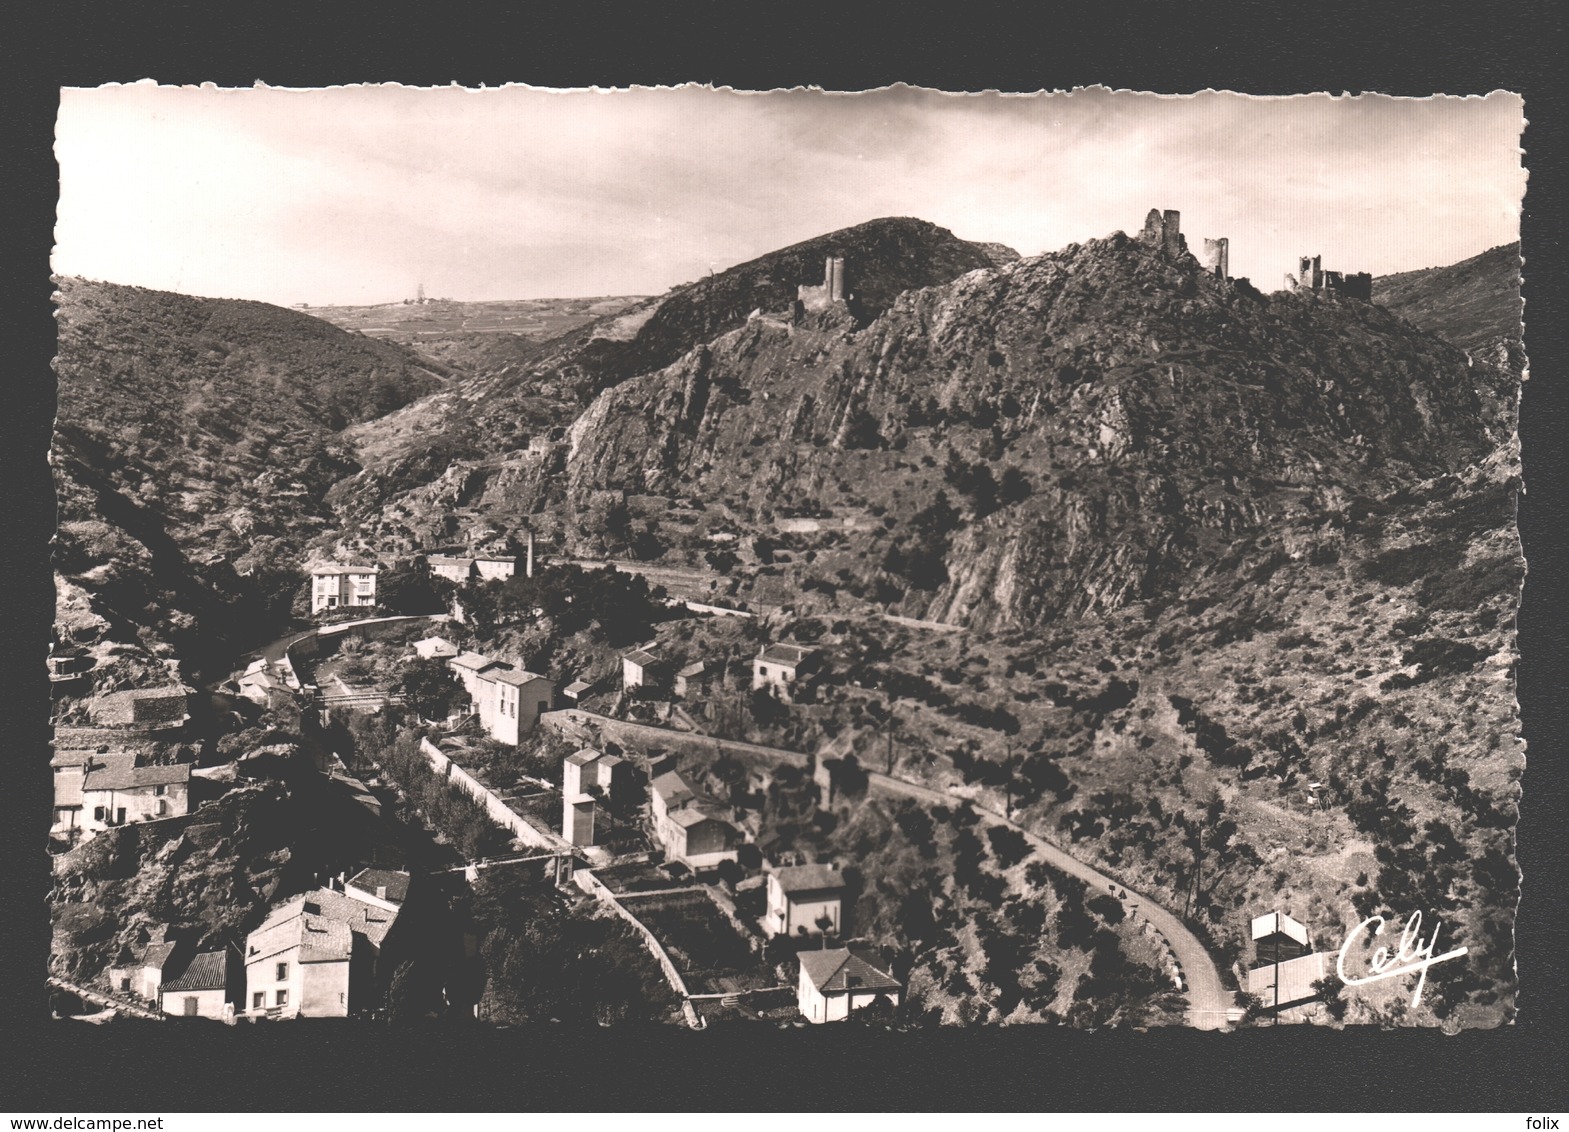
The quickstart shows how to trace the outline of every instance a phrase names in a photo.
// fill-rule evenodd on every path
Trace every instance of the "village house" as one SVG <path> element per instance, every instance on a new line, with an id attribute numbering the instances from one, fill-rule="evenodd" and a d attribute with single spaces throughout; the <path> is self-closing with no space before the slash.
<path id="1" fill-rule="evenodd" d="M 93 725 L 105 728 L 127 728 L 141 730 L 171 730 L 180 728 L 190 720 L 189 706 L 192 690 L 182 685 L 173 685 L 164 687 L 136 689 L 101 694 L 90 702 Z"/>
<path id="2" fill-rule="evenodd" d="M 657 686 L 662 680 L 665 666 L 662 659 L 649 649 L 637 649 L 622 655 L 623 686 L 625 690 L 646 686 Z"/>
<path id="3" fill-rule="evenodd" d="M 344 882 L 344 894 L 356 900 L 397 914 L 407 897 L 411 876 L 405 871 L 373 868 L 365 868 Z"/>
<path id="4" fill-rule="evenodd" d="M 515 557 L 489 557 L 477 556 L 474 560 L 474 569 L 481 580 L 504 580 L 513 577 L 516 571 L 517 561 Z"/>
<path id="5" fill-rule="evenodd" d="M 817 650 L 792 644 L 776 643 L 763 647 L 754 660 L 752 686 L 754 690 L 769 688 L 784 702 L 792 702 L 796 688 L 817 670 L 820 657 Z"/>
<path id="6" fill-rule="evenodd" d="M 842 903 L 845 881 L 837 867 L 831 864 L 807 864 L 777 869 L 768 875 L 767 905 L 764 924 L 767 932 L 774 935 L 797 936 L 842 935 Z"/>
<path id="7" fill-rule="evenodd" d="M 163 983 L 160 989 L 160 1007 L 163 1014 L 181 1017 L 232 1020 L 244 992 L 244 963 L 237 949 L 232 946 L 195 955 L 183 971 Z"/>
<path id="8" fill-rule="evenodd" d="M 433 658 L 445 660 L 459 655 L 461 650 L 452 642 L 440 636 L 433 636 L 416 641 L 412 647 L 417 657 L 428 659 Z"/>
<path id="9" fill-rule="evenodd" d="M 426 555 L 426 562 L 431 576 L 443 578 L 461 585 L 467 583 L 474 575 L 475 564 L 473 558 L 438 554 Z"/>
<path id="10" fill-rule="evenodd" d="M 51 828 L 51 836 L 74 840 L 82 831 L 83 780 L 85 775 L 85 765 L 96 752 L 80 749 L 56 750 L 51 759 L 54 793 L 54 818 Z"/>
<path id="11" fill-rule="evenodd" d="M 236 682 L 239 696 L 265 707 L 271 705 L 275 696 L 290 696 L 292 692 L 285 680 L 273 674 L 265 662 L 259 660 L 253 668 L 240 676 Z"/>
<path id="12" fill-rule="evenodd" d="M 378 958 L 397 917 L 397 912 L 326 888 L 320 888 L 293 898 L 272 911 L 264 923 L 248 936 L 245 957 L 247 1012 L 256 1017 L 340 1017 L 372 1008 L 377 1000 Z"/>
<path id="13" fill-rule="evenodd" d="M 481 722 L 491 737 L 501 742 L 516 745 L 521 735 L 531 732 L 539 721 L 541 714 L 551 708 L 553 685 L 549 678 L 532 672 L 496 669 L 479 673 L 483 693 L 477 702 Z"/>
<path id="14" fill-rule="evenodd" d="M 1247 972 L 1246 992 L 1258 998 L 1267 1011 L 1281 1011 L 1314 1000 L 1318 996 L 1313 984 L 1326 977 L 1330 970 L 1330 953 L 1312 951 L 1311 937 L 1307 927 L 1287 914 L 1276 911 L 1253 919 L 1251 923 L 1251 937 L 1254 944 L 1256 966 Z"/>
<path id="15" fill-rule="evenodd" d="M 583 680 L 574 680 L 566 685 L 562 691 L 563 698 L 575 705 L 579 704 L 583 699 L 593 691 L 594 686 L 591 682 Z"/>
<path id="16" fill-rule="evenodd" d="M 590 846 L 596 843 L 597 801 L 622 796 L 628 780 L 628 767 L 624 760 L 587 746 L 563 760 L 563 808 L 562 835 L 573 845 Z"/>
<path id="17" fill-rule="evenodd" d="M 803 1017 L 814 1024 L 846 1019 L 852 1011 L 871 1005 L 883 996 L 896 1006 L 901 1002 L 902 987 L 899 982 L 868 959 L 847 949 L 805 950 L 799 953 L 798 1009 Z"/>
<path id="18" fill-rule="evenodd" d="M 690 663 L 678 671 L 674 680 L 673 689 L 676 695 L 684 698 L 700 694 L 705 690 L 712 676 L 711 666 L 707 661 L 698 660 Z"/>
<path id="19" fill-rule="evenodd" d="M 447 665 L 457 676 L 473 704 L 472 711 L 479 711 L 482 698 L 487 693 L 485 675 L 490 672 L 510 669 L 510 665 L 496 661 L 474 652 L 464 652 L 447 660 Z"/>
<path id="20" fill-rule="evenodd" d="M 92 833 L 131 823 L 183 815 L 188 812 L 191 765 L 187 764 L 137 766 L 135 754 L 95 754 L 83 765 L 81 829 Z"/>
<path id="21" fill-rule="evenodd" d="M 146 944 L 126 955 L 110 967 L 107 974 L 107 981 L 111 990 L 121 994 L 128 994 L 152 1002 L 157 1002 L 166 970 L 176 969 L 190 952 L 171 939 L 158 939 Z"/>
<path id="22" fill-rule="evenodd" d="M 712 868 L 725 861 L 736 861 L 739 855 L 737 845 L 742 837 L 734 825 L 731 809 L 701 793 L 693 783 L 677 771 L 666 771 L 653 779 L 651 786 L 651 807 L 656 838 L 664 847 L 667 859 L 682 863 L 694 871 Z"/>
<path id="23" fill-rule="evenodd" d="M 341 607 L 374 607 L 376 602 L 377 567 L 363 564 L 328 564 L 311 568 L 311 614 Z"/>

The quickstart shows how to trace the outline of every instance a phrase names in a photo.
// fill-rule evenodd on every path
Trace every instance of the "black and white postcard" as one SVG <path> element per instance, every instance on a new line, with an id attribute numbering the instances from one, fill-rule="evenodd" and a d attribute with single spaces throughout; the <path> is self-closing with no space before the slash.
<path id="1" fill-rule="evenodd" d="M 1516 823 L 1526 758 L 1515 692 L 1521 548 L 1523 100 L 1518 96 L 1160 95 L 1095 88 L 1030 95 L 811 90 L 172 86 L 146 82 L 62 90 L 58 118 L 55 615 L 52 648 L 51 1006 L 64 1025 L 251 1027 L 580 1024 L 904 1030 L 1011 1025 L 1250 1032 L 1265 1027 L 1480 1029 L 1515 1019 Z"/>

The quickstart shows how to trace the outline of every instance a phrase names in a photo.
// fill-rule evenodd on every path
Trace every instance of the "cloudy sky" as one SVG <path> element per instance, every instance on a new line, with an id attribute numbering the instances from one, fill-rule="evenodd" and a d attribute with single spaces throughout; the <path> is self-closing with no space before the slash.
<path id="1" fill-rule="evenodd" d="M 1149 207 L 1180 209 L 1191 245 L 1201 236 L 1229 236 L 1232 271 L 1273 290 L 1299 254 L 1323 254 L 1325 267 L 1385 273 L 1450 263 L 1516 238 L 1525 177 L 1519 147 L 1523 105 L 1514 95 L 1412 101 L 1379 97 L 1262 99 L 1216 93 L 1172 98 L 1092 90 L 1046 96 L 950 95 L 901 87 L 847 96 L 801 91 L 754 94 L 698 89 L 565 92 L 358 87 L 311 91 L 159 87 L 149 84 L 63 90 L 56 142 L 61 178 L 55 271 L 200 295 L 252 298 L 288 305 L 395 301 L 416 293 L 470 300 L 654 293 L 800 240 L 880 216 L 920 216 L 969 239 L 1003 241 L 1027 256 L 1140 225 Z"/>

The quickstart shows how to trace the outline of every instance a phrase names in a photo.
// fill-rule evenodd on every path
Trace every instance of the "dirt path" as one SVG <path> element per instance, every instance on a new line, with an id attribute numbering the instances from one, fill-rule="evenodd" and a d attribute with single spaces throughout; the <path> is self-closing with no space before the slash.
<path id="1" fill-rule="evenodd" d="M 1133 919 L 1149 922 L 1175 958 L 1183 988 L 1189 997 L 1188 1024 L 1201 1029 L 1224 1029 L 1228 1013 L 1235 1005 L 1234 996 L 1226 990 L 1211 955 L 1197 937 L 1172 912 L 1073 856 L 1054 843 L 985 807 L 975 806 L 991 824 L 1008 826 L 1020 832 L 1037 852 L 1054 867 L 1120 899 Z M 594 726 L 613 739 L 619 735 L 665 746 L 746 754 L 805 765 L 806 754 L 739 741 L 675 732 L 656 726 L 616 720 L 578 709 L 547 713 L 541 719 L 557 725 L 566 719 L 580 726 Z M 889 795 L 908 798 L 930 805 L 953 805 L 962 800 L 946 792 L 868 770 L 869 787 Z"/>

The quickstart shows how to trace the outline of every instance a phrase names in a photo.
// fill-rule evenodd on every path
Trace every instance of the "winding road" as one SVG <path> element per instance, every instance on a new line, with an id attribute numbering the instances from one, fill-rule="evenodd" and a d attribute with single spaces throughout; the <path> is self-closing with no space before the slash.
<path id="1" fill-rule="evenodd" d="M 1220 1030 L 1228 1025 L 1228 1016 L 1236 1013 L 1234 996 L 1226 990 L 1212 958 L 1198 938 L 1172 912 L 1066 852 L 1059 846 L 990 809 L 975 806 L 990 824 L 1016 829 L 1045 861 L 1054 867 L 1118 898 L 1134 921 L 1147 922 L 1170 953 L 1189 1001 L 1187 1020 L 1195 1029 Z M 595 727 L 603 733 L 633 737 L 668 746 L 687 746 L 709 750 L 717 749 L 805 765 L 808 757 L 802 753 L 750 743 L 672 731 L 662 727 L 613 719 L 577 708 L 545 713 L 541 720 L 559 728 L 563 722 Z M 869 787 L 889 795 L 908 798 L 930 805 L 951 805 L 961 799 L 945 791 L 868 770 Z"/>

